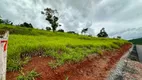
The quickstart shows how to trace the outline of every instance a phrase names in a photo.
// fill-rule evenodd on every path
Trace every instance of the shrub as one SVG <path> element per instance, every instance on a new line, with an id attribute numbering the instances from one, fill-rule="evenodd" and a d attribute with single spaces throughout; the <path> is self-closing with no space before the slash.
<path id="1" fill-rule="evenodd" d="M 17 78 L 17 80 L 35 80 L 36 76 L 37 77 L 41 75 L 36 72 L 34 71 L 36 70 L 33 70 L 31 71 L 26 74 L 24 74 L 21 70 L 21 76 L 20 74 Z"/>

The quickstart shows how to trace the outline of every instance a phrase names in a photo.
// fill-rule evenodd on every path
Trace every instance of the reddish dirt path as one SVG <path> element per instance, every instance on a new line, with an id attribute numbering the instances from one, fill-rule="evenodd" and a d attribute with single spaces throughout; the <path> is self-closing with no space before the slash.
<path id="1" fill-rule="evenodd" d="M 49 62 L 54 59 L 47 57 L 33 57 L 31 61 L 26 65 L 25 65 L 23 70 L 24 72 L 33 70 L 34 68 L 39 74 L 40 72 L 41 76 L 35 80 L 66 80 L 67 77 L 68 79 L 69 80 L 104 80 L 108 75 L 110 71 L 110 70 L 116 63 L 121 57 L 131 46 L 130 44 L 127 44 L 123 46 L 122 45 L 121 49 L 116 50 L 112 51 L 105 51 L 103 55 L 96 55 L 98 56 L 91 55 L 91 56 L 87 58 L 83 61 L 79 63 L 67 63 L 64 65 L 56 69 L 52 69 L 48 66 L 48 62 Z M 16 76 L 18 75 L 18 72 L 7 72 L 7 80 L 16 80 Z"/>

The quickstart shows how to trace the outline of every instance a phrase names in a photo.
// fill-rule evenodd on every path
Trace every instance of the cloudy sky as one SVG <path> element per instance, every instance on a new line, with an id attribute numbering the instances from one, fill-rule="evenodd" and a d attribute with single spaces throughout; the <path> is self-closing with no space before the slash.
<path id="1" fill-rule="evenodd" d="M 47 21 L 44 20 L 45 18 L 41 13 L 42 10 L 48 7 L 52 8 L 53 9 L 57 9 L 59 13 L 59 21 L 62 25 L 63 26 L 59 27 L 67 31 L 74 31 L 79 32 L 84 28 L 89 28 L 88 34 L 97 35 L 97 34 L 103 26 L 105 28 L 107 33 L 112 37 L 117 36 L 122 36 L 122 38 L 129 39 L 135 38 L 142 37 L 142 0 L 0 0 L 0 14 L 4 19 L 8 19 L 16 24 L 21 24 L 19 23 L 27 22 L 32 23 L 35 28 L 45 28 L 46 26 L 50 26 Z"/>

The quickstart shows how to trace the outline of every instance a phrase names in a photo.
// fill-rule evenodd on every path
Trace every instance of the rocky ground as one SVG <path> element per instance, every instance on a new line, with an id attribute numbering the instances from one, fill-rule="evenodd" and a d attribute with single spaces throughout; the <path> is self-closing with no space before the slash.
<path id="1" fill-rule="evenodd" d="M 128 57 L 126 61 L 126 67 L 124 67 L 124 73 L 123 71 L 124 75 L 124 80 L 142 80 L 142 65 L 139 61 L 138 54 L 136 48 L 136 47 L 135 45 L 133 50 Z"/>
<path id="2" fill-rule="evenodd" d="M 142 80 L 142 65 L 139 61 L 138 56 L 135 45 L 133 49 L 133 50 L 129 52 L 127 52 L 127 54 L 123 56 L 120 60 L 116 65 L 114 69 L 112 69 L 112 71 L 109 77 L 108 76 L 108 80 Z"/>
<path id="3" fill-rule="evenodd" d="M 125 65 L 124 70 L 123 74 L 124 72 L 123 76 L 124 74 L 124 78 L 122 79 L 127 80 L 142 80 L 142 64 L 139 62 L 130 60 L 129 58 L 127 61 L 126 67 Z"/>

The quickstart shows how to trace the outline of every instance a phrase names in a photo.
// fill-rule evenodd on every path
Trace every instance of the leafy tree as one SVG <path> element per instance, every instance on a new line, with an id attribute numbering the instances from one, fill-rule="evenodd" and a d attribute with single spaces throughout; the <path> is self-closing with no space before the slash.
<path id="1" fill-rule="evenodd" d="M 4 25 L 5 24 L 8 24 L 13 25 L 13 22 L 12 22 L 7 19 L 5 20 L 3 20 Z"/>
<path id="2" fill-rule="evenodd" d="M 5 20 L 4 21 L 0 15 L 0 24 L 8 24 L 13 25 L 13 22 L 12 22 L 7 19 Z"/>
<path id="3" fill-rule="evenodd" d="M 30 23 L 25 22 L 22 24 L 19 25 L 22 27 L 33 28 L 32 24 Z"/>
<path id="4" fill-rule="evenodd" d="M 64 32 L 64 30 L 63 29 L 59 29 L 58 32 Z"/>
<path id="5" fill-rule="evenodd" d="M 117 39 L 121 39 L 121 36 L 117 36 Z"/>
<path id="6" fill-rule="evenodd" d="M 4 22 L 3 21 L 0 15 L 0 24 Z"/>
<path id="7" fill-rule="evenodd" d="M 46 27 L 46 30 L 49 31 L 52 29 L 50 27 Z"/>
<path id="8" fill-rule="evenodd" d="M 76 34 L 78 34 L 73 31 L 69 31 L 66 33 Z"/>
<path id="9" fill-rule="evenodd" d="M 108 34 L 105 32 L 105 28 L 103 28 L 100 30 L 100 34 L 99 32 L 97 36 L 100 37 L 108 37 Z"/>
<path id="10" fill-rule="evenodd" d="M 88 28 L 84 28 L 81 32 L 81 34 L 85 33 L 84 34 L 88 31 Z"/>
<path id="11" fill-rule="evenodd" d="M 59 25 L 60 26 L 58 22 L 59 18 L 56 16 L 54 15 L 58 13 L 57 10 L 52 10 L 51 8 L 47 8 L 45 9 L 43 10 L 45 11 L 40 12 L 46 16 L 46 20 L 51 24 L 51 26 L 54 33 Z"/>
<path id="12" fill-rule="evenodd" d="M 88 35 L 88 37 L 94 37 L 92 35 Z"/>

